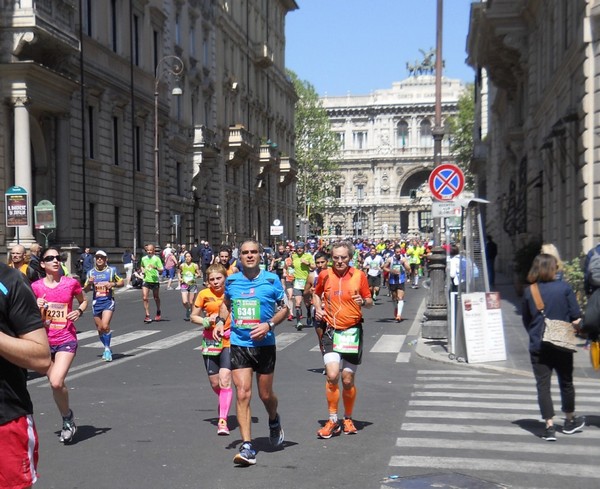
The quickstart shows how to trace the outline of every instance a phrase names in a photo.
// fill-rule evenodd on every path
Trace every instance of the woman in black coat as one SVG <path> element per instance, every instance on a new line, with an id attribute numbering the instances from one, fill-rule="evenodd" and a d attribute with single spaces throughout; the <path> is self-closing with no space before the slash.
<path id="1" fill-rule="evenodd" d="M 522 319 L 529 336 L 529 351 L 537 388 L 538 400 L 542 417 L 547 422 L 542 438 L 548 441 L 556 441 L 556 433 L 553 420 L 555 414 L 551 396 L 551 371 L 556 370 L 561 396 L 562 410 L 567 417 L 562 430 L 563 434 L 572 434 L 582 430 L 585 425 L 585 418 L 575 416 L 575 392 L 573 384 L 573 353 L 559 349 L 542 341 L 544 326 L 544 316 L 538 311 L 529 286 L 524 293 L 522 308 Z M 528 275 L 528 282 L 537 283 L 543 303 L 546 317 L 573 323 L 574 327 L 579 328 L 581 312 L 572 288 L 567 282 L 555 279 L 558 265 L 556 258 L 548 254 L 540 254 L 535 258 Z"/>

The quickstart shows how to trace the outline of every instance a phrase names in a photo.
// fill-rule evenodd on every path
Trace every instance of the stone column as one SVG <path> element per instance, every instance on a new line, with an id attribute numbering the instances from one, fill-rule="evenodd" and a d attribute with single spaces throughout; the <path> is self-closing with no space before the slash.
<path id="1" fill-rule="evenodd" d="M 24 95 L 13 97 L 14 111 L 14 148 L 15 170 L 15 185 L 23 188 L 27 191 L 28 209 L 28 216 L 29 226 L 19 226 L 19 239 L 22 244 L 35 242 L 33 231 L 33 216 L 32 197 L 33 189 L 32 172 L 31 149 L 29 114 L 27 107 L 29 104 L 29 99 Z"/>

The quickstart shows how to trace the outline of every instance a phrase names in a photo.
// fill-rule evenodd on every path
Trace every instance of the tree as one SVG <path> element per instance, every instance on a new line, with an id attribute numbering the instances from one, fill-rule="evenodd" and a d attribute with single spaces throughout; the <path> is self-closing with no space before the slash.
<path id="1" fill-rule="evenodd" d="M 469 169 L 473 155 L 474 145 L 474 121 L 475 113 L 473 85 L 469 84 L 458 100 L 458 110 L 457 114 L 450 117 L 447 123 L 451 137 L 451 141 L 450 150 L 455 158 L 457 164 L 461 169 L 465 176 L 465 189 L 472 190 L 474 186 L 474 178 Z"/>
<path id="2" fill-rule="evenodd" d="M 333 131 L 326 111 L 323 107 L 315 88 L 308 81 L 300 80 L 294 72 L 288 70 L 288 74 L 293 84 L 298 96 L 295 109 L 295 155 L 298 166 L 297 205 L 297 212 L 299 216 L 309 217 L 310 213 L 321 212 L 325 209 L 330 199 L 335 196 L 335 186 L 338 181 L 336 174 L 338 165 L 335 159 L 338 155 L 340 150 L 340 142 Z"/>

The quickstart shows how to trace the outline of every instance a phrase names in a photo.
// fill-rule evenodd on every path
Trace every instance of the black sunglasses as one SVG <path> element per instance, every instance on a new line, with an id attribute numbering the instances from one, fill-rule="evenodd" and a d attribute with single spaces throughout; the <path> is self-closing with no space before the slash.
<path id="1" fill-rule="evenodd" d="M 49 255 L 45 257 L 42 260 L 47 263 L 54 261 L 52 260 L 62 261 L 60 255 Z"/>

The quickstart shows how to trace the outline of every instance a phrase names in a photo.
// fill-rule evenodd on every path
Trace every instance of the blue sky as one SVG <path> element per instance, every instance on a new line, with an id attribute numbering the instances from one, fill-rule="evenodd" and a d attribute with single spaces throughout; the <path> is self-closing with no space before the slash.
<path id="1" fill-rule="evenodd" d="M 368 94 L 377 89 L 391 88 L 392 82 L 401 80 L 409 76 L 405 64 L 423 60 L 419 49 L 427 51 L 436 46 L 436 0 L 295 0 L 300 8 L 286 15 L 286 67 L 296 72 L 300 79 L 309 81 L 320 95 Z M 466 46 L 471 0 L 444 0 L 442 57 L 445 62 L 444 76 L 469 82 L 473 81 L 474 71 L 465 64 Z"/>

